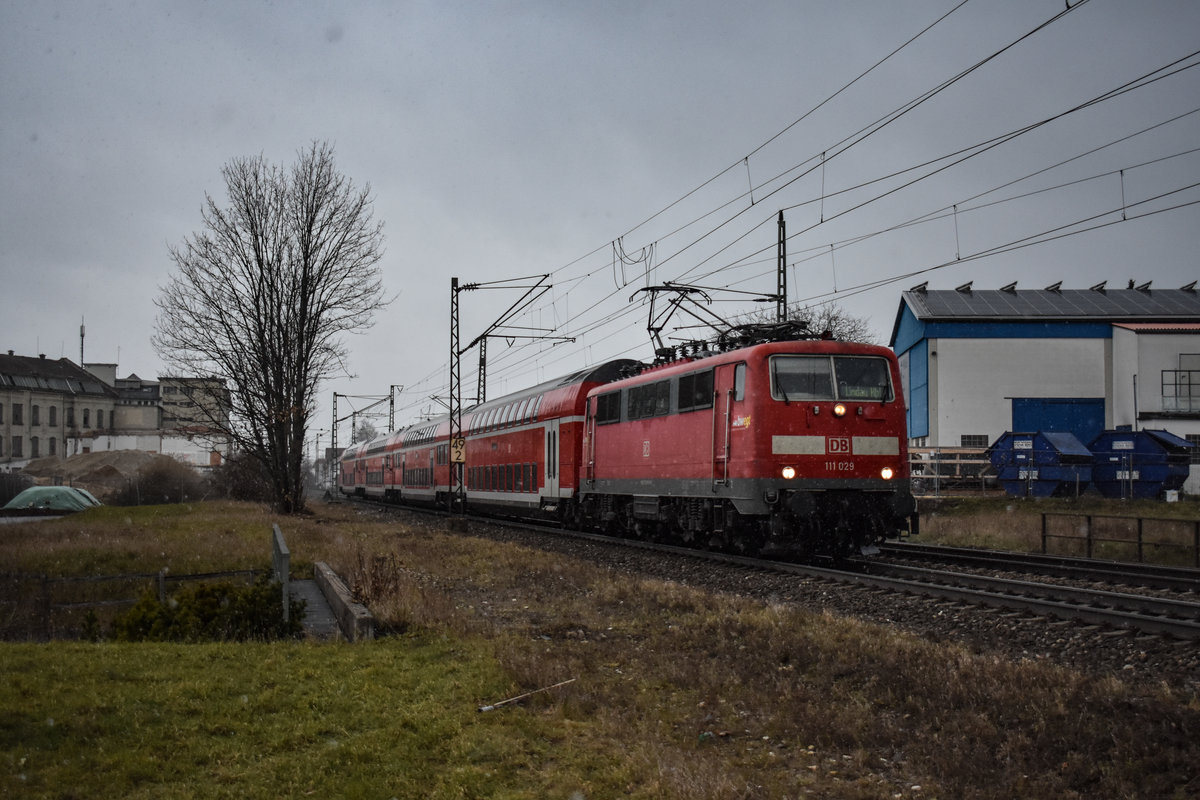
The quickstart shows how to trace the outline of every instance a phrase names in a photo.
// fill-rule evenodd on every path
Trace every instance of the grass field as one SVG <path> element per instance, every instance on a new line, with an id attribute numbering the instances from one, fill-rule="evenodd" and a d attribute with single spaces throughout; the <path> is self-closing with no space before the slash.
<path id="1" fill-rule="evenodd" d="M 1200 519 L 1200 503 L 1193 499 L 1171 504 L 1153 500 L 1118 501 L 1089 496 L 1081 499 L 1049 498 L 1030 500 L 997 496 L 985 497 L 947 497 L 921 500 L 921 540 L 954 545 L 1041 552 L 1043 547 L 1043 514 L 1046 518 L 1045 552 L 1050 554 L 1148 562 L 1191 567 L 1200 566 L 1197 560 L 1198 530 L 1195 522 Z M 1139 534 L 1142 544 L 1139 557 Z"/>
<path id="2" fill-rule="evenodd" d="M 1093 679 L 1034 661 L 1017 663 L 806 610 L 622 575 L 556 554 L 447 532 L 436 522 L 397 523 L 390 518 L 322 504 L 305 517 L 277 519 L 256 505 L 199 504 L 139 509 L 100 509 L 61 520 L 0 529 L 0 557 L 9 569 L 67 575 L 169 569 L 174 573 L 265 567 L 271 522 L 281 524 L 296 563 L 328 562 L 363 593 L 385 634 L 371 644 L 331 645 L 297 642 L 175 645 L 58 642 L 0 644 L 0 797 L 79 797 L 690 798 L 1185 798 L 1200 794 L 1200 700 L 1163 687 L 1148 689 Z M 482 713 L 478 707 L 567 680 L 572 684 Z"/>

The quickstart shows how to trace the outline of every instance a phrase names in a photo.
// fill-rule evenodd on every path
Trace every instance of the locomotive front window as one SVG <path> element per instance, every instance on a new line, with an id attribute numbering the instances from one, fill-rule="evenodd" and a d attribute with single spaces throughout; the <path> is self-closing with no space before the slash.
<path id="1" fill-rule="evenodd" d="M 872 357 L 834 357 L 839 399 L 848 400 L 890 401 L 893 399 L 888 362 L 884 359 Z"/>
<path id="2" fill-rule="evenodd" d="M 888 363 L 885 359 L 876 357 L 822 356 L 778 356 L 771 360 L 772 395 L 775 399 L 788 401 L 809 400 L 853 400 L 883 402 L 894 400 Z"/>
<path id="3" fill-rule="evenodd" d="M 772 359 L 772 393 L 775 398 L 789 401 L 802 400 L 833 400 L 832 362 L 828 356 L 783 356 Z"/>

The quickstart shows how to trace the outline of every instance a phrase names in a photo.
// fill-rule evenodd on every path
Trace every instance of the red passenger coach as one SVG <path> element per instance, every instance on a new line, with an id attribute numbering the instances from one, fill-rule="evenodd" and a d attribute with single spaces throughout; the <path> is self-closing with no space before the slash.
<path id="1" fill-rule="evenodd" d="M 643 365 L 633 360 L 615 360 L 473 407 L 464 416 L 463 426 L 467 443 L 465 473 L 468 503 L 472 509 L 510 514 L 530 514 L 562 516 L 579 487 L 580 450 L 587 393 L 596 386 L 605 384 Z"/>
<path id="2" fill-rule="evenodd" d="M 517 516 L 562 516 L 578 489 L 586 393 L 644 365 L 634 360 L 614 360 L 468 409 L 462 417 L 466 449 L 463 477 L 471 510 Z M 342 493 L 402 503 L 449 507 L 451 494 L 450 421 L 446 415 L 347 449 L 342 456 L 338 487 Z"/>
<path id="3" fill-rule="evenodd" d="M 905 415 L 895 354 L 883 347 L 823 340 L 801 340 L 764 343 L 648 369 L 644 373 L 593 390 L 589 396 L 583 452 L 585 467 L 577 512 L 582 524 L 601 524 L 618 532 L 750 552 L 778 549 L 803 557 L 815 555 L 842 556 L 871 551 L 877 543 L 915 522 L 915 505 L 909 489 Z"/>

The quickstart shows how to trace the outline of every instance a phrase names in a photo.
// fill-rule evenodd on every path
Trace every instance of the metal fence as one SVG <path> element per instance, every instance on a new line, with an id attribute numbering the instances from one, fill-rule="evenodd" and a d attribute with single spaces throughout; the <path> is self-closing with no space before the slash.
<path id="1" fill-rule="evenodd" d="M 990 493 L 1000 488 L 985 448 L 910 448 L 909 453 L 912 492 L 916 495 L 927 496 L 939 496 L 944 493 L 960 493 L 967 492 Z"/>
<path id="2" fill-rule="evenodd" d="M 154 592 L 161 602 L 166 602 L 172 584 L 238 579 L 253 580 L 262 570 L 240 570 L 171 576 L 165 569 L 159 572 L 77 577 L 52 577 L 19 573 L 0 573 L 0 641 L 41 641 L 88 638 L 110 623 L 124 609 L 130 607 L 148 592 Z"/>
<path id="3" fill-rule="evenodd" d="M 1041 547 L 1043 553 L 1143 562 L 1186 564 L 1200 568 L 1200 520 L 1044 512 L 1041 516 Z"/>

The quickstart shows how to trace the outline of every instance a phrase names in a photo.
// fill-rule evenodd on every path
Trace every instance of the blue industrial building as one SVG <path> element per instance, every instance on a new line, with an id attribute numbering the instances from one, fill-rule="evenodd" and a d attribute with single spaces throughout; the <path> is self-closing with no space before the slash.
<path id="1" fill-rule="evenodd" d="M 985 448 L 1007 431 L 1066 431 L 1086 444 L 1102 431 L 1120 426 L 1163 429 L 1200 444 L 1200 296 L 1194 282 L 1177 289 L 1154 289 L 1149 282 L 1136 286 L 1132 280 L 1127 288 L 1109 289 L 1104 282 L 1087 289 L 1063 289 L 1059 283 L 1042 289 L 1018 289 L 1015 283 L 994 290 L 976 290 L 970 282 L 954 289 L 934 290 L 923 284 L 903 293 L 890 342 L 900 359 L 913 448 Z"/>

